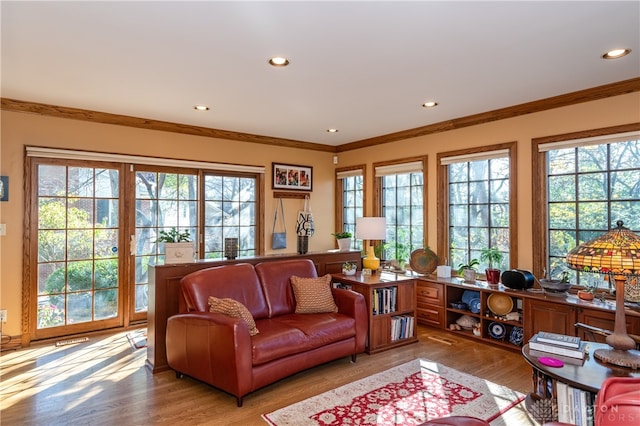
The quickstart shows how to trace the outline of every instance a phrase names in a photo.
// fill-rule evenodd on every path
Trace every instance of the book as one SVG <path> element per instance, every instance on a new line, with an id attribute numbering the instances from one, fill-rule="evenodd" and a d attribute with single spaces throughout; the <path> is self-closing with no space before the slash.
<path id="1" fill-rule="evenodd" d="M 557 404 L 558 418 L 558 422 L 569 423 L 570 421 L 569 410 L 573 409 L 569 406 L 568 393 L 568 385 L 562 382 L 558 381 L 556 384 Z"/>
<path id="2" fill-rule="evenodd" d="M 538 334 L 538 341 L 545 343 L 549 343 L 557 345 L 564 346 L 572 348 L 579 348 L 581 343 L 581 339 L 576 336 L 571 336 L 555 333 L 540 331 Z"/>
<path id="3" fill-rule="evenodd" d="M 582 407 L 581 394 L 581 390 L 576 388 L 571 388 L 573 393 L 573 408 L 574 414 L 573 423 L 577 426 L 583 426 L 582 419 Z"/>
<path id="4" fill-rule="evenodd" d="M 581 342 L 580 347 L 578 348 L 571 348 L 564 346 L 556 345 L 539 341 L 536 333 L 529 341 L 529 348 L 539 351 L 546 352 L 549 354 L 560 355 L 573 358 L 584 359 L 584 353 L 588 342 Z"/>

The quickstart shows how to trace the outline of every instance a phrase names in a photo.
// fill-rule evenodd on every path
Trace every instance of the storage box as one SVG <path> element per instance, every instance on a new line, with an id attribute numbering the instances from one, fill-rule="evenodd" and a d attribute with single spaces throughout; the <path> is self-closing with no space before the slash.
<path id="1" fill-rule="evenodd" d="M 437 267 L 437 271 L 436 271 L 438 279 L 439 278 L 450 278 L 451 276 L 451 266 L 441 265 Z"/>

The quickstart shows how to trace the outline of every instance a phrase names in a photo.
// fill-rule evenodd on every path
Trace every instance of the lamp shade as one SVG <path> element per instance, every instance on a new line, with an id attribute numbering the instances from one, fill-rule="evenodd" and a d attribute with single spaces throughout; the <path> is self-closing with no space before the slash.
<path id="1" fill-rule="evenodd" d="M 624 276 L 640 275 L 640 237 L 623 226 L 623 221 L 617 221 L 617 227 L 602 235 L 578 246 L 569 252 L 566 257 L 566 262 L 569 268 L 580 271 L 585 272 Z"/>
<path id="2" fill-rule="evenodd" d="M 616 293 L 616 304 L 614 332 L 606 337 L 606 342 L 612 349 L 598 349 L 594 351 L 594 358 L 615 365 L 636 369 L 640 368 L 640 352 L 634 350 L 637 343 L 627 334 L 624 304 L 624 293 L 626 277 L 640 275 L 640 238 L 623 225 L 623 221 L 618 221 L 616 227 L 605 234 L 582 244 L 575 248 L 566 255 L 567 266 L 573 269 L 584 272 L 607 274 L 615 281 Z"/>
<path id="3" fill-rule="evenodd" d="M 356 219 L 356 225 L 355 227 L 356 239 L 369 240 L 384 240 L 386 237 L 386 217 L 361 217 Z"/>

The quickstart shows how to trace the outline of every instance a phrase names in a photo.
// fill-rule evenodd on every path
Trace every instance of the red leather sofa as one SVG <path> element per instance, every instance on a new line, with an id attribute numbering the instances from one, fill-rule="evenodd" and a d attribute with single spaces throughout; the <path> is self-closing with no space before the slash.
<path id="1" fill-rule="evenodd" d="M 261 262 L 255 266 L 245 263 L 208 268 L 189 274 L 181 279 L 180 313 L 168 319 L 166 341 L 168 363 L 178 376 L 187 375 L 236 396 L 238 407 L 242 406 L 242 399 L 247 394 L 292 374 L 329 361 L 348 356 L 355 362 L 357 354 L 364 351 L 368 322 L 365 300 L 361 294 L 345 289 L 331 289 L 338 311 L 333 313 L 295 314 L 296 301 L 290 282 L 291 276 L 314 278 L 318 276 L 313 261 L 306 259 Z M 251 337 L 245 321 L 222 314 L 209 312 L 208 296 L 233 299 L 245 305 L 253 316 L 259 333 Z"/>

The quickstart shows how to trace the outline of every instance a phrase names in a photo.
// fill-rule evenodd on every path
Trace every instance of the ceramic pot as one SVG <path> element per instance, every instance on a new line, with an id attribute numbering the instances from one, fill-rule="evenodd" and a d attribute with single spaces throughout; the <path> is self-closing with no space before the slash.
<path id="1" fill-rule="evenodd" d="M 340 251 L 349 251 L 351 246 L 351 238 L 343 238 L 341 239 L 337 239 L 338 246 Z"/>
<path id="2" fill-rule="evenodd" d="M 580 299 L 589 301 L 594 299 L 594 294 L 590 292 L 579 290 L 578 291 L 578 296 Z"/>
<path id="3" fill-rule="evenodd" d="M 495 268 L 486 268 L 485 271 L 487 283 L 495 285 L 499 284 L 500 278 L 500 270 Z"/>
<path id="4" fill-rule="evenodd" d="M 463 272 L 463 277 L 465 282 L 475 282 L 476 280 L 476 271 L 473 269 L 464 269 Z"/>

